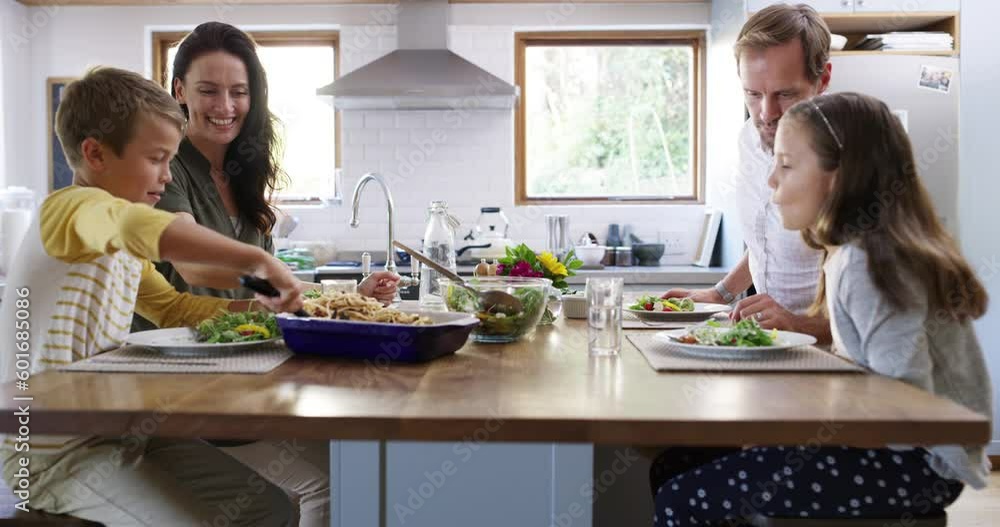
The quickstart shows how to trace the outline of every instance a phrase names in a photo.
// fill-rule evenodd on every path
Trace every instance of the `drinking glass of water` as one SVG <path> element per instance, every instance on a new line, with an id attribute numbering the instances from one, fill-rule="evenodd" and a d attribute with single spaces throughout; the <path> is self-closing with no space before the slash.
<path id="1" fill-rule="evenodd" d="M 620 353 L 622 338 L 622 322 L 623 278 L 600 277 L 600 278 L 587 278 L 586 293 L 588 308 L 588 351 L 591 356 L 616 356 Z"/>

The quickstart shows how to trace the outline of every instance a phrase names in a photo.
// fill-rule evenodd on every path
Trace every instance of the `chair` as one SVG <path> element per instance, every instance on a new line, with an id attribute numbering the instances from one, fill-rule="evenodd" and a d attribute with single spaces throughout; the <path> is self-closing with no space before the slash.
<path id="1" fill-rule="evenodd" d="M 750 522 L 755 527 L 896 527 L 903 524 L 909 527 L 947 527 L 947 514 L 942 512 L 939 516 L 916 518 L 903 522 L 900 518 L 886 519 L 851 518 L 839 519 L 789 518 L 768 517 L 761 515 L 757 515 Z"/>
<path id="2" fill-rule="evenodd" d="M 64 515 L 57 515 L 36 511 L 24 512 L 14 507 L 19 501 L 1 478 L 0 481 L 0 527 L 103 527 L 102 524 Z"/>
<path id="3" fill-rule="evenodd" d="M 93 522 L 69 516 L 48 514 L 40 511 L 30 511 L 26 513 L 21 511 L 16 511 L 13 513 L 0 514 L 0 527 L 94 527 L 103 527 L 103 524 Z"/>

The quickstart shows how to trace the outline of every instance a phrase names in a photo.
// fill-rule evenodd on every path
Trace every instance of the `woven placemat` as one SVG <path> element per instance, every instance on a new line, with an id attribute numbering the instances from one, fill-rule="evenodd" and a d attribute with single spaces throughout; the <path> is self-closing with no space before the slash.
<path id="1" fill-rule="evenodd" d="M 126 346 L 75 362 L 59 369 L 66 371 L 132 372 L 143 373 L 237 373 L 260 374 L 268 373 L 279 366 L 294 354 L 282 344 L 275 344 L 238 352 L 210 352 L 197 356 L 169 356 L 152 349 L 134 346 Z"/>
<path id="2" fill-rule="evenodd" d="M 642 320 L 632 313 L 627 312 L 623 312 L 622 316 L 623 328 L 631 330 L 636 329 L 641 329 L 645 330 L 650 329 L 662 330 L 669 329 L 680 329 L 699 324 L 704 323 L 704 319 L 699 319 L 691 321 L 651 322 Z"/>
<path id="3" fill-rule="evenodd" d="M 671 322 L 667 323 L 649 322 L 644 322 L 634 315 L 627 313 L 623 313 L 622 318 L 623 329 L 635 330 L 642 329 L 656 329 L 660 330 L 671 329 L 678 329 L 690 326 L 697 323 L 691 322 Z"/>
<path id="4" fill-rule="evenodd" d="M 627 334 L 628 339 L 642 354 L 653 369 L 657 371 L 743 371 L 766 372 L 821 372 L 864 373 L 863 368 L 836 355 L 810 346 L 803 346 L 779 352 L 763 357 L 755 357 L 744 360 L 736 359 L 719 359 L 703 358 L 687 354 L 668 342 L 658 338 L 653 333 Z"/>

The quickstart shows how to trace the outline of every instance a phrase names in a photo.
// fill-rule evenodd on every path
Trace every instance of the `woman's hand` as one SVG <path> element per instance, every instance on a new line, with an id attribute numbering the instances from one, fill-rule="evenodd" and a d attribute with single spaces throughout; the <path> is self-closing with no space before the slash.
<path id="1" fill-rule="evenodd" d="M 303 283 L 297 279 L 285 263 L 262 251 L 263 255 L 259 264 L 254 267 L 253 275 L 259 278 L 267 279 L 280 294 L 278 297 L 268 297 L 261 294 L 256 294 L 256 300 L 273 312 L 294 312 L 302 308 L 303 304 L 302 292 L 305 288 Z"/>
<path id="2" fill-rule="evenodd" d="M 399 275 L 385 271 L 374 272 L 359 284 L 358 290 L 360 294 L 375 298 L 387 306 L 392 303 L 398 289 Z"/>

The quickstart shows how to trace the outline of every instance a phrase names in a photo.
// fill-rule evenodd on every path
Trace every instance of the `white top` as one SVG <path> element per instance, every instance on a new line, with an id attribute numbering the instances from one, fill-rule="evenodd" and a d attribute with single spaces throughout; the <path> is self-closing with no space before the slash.
<path id="1" fill-rule="evenodd" d="M 895 309 L 875 287 L 870 275 L 866 252 L 860 246 L 844 245 L 831 253 L 824 266 L 829 314 L 835 350 L 876 373 L 902 381 L 955 402 L 986 416 L 992 416 L 992 389 L 987 367 L 972 324 L 940 319 L 932 314 L 938 311 L 929 309 L 926 291 L 916 279 L 908 278 L 903 283 L 914 284 L 915 306 L 905 310 Z M 986 487 L 990 466 L 983 445 L 930 446 L 929 464 L 941 477 L 959 480 L 977 489 Z M 912 448 L 907 446 L 891 446 L 900 450 Z"/>
<path id="2" fill-rule="evenodd" d="M 796 314 L 804 314 L 815 298 L 819 276 L 821 252 L 810 248 L 804 243 L 799 232 L 787 230 L 783 227 L 777 207 L 770 202 L 773 192 L 767 183 L 774 166 L 774 157 L 762 149 L 759 134 L 752 121 L 747 120 L 741 132 L 739 139 L 739 164 L 735 182 L 736 200 L 739 205 L 739 217 L 748 251 L 750 271 L 754 286 L 758 293 L 768 294 L 783 307 Z"/>

